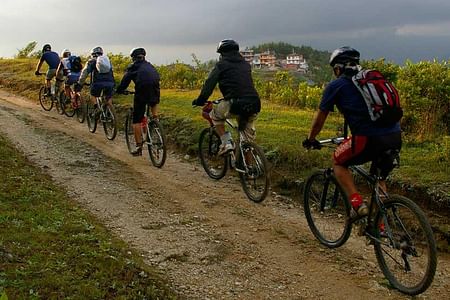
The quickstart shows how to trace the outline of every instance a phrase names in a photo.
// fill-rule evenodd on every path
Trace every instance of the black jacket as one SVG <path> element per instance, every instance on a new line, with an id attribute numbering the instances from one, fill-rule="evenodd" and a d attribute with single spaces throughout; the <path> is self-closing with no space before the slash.
<path id="1" fill-rule="evenodd" d="M 133 81 L 135 85 L 135 99 L 139 101 L 154 102 L 159 102 L 160 96 L 160 78 L 159 74 L 153 65 L 147 61 L 143 60 L 144 61 L 137 61 L 130 65 L 126 70 L 121 82 L 117 88 L 117 92 L 119 93 L 123 92 L 127 88 L 131 81 Z"/>
<path id="2" fill-rule="evenodd" d="M 212 93 L 217 83 L 219 84 L 219 88 L 223 96 L 226 100 L 242 98 L 253 98 L 259 102 L 259 96 L 253 84 L 250 65 L 237 51 L 222 54 L 220 59 L 212 70 L 207 79 L 197 100 L 198 105 L 204 104 L 208 99 Z"/>

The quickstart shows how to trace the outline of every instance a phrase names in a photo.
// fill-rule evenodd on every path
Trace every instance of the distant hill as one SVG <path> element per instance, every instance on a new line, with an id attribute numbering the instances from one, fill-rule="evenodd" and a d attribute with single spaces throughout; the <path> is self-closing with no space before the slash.
<path id="1" fill-rule="evenodd" d="M 328 65 L 328 61 L 331 53 L 327 51 L 323 51 L 314 49 L 308 46 L 296 46 L 288 43 L 282 42 L 270 42 L 268 43 L 264 43 L 256 46 L 248 47 L 258 53 L 263 52 L 269 50 L 275 52 L 276 56 L 280 59 L 284 58 L 289 54 L 294 52 L 298 54 L 302 54 L 306 60 L 309 65 L 311 73 L 305 76 L 317 83 L 327 82 L 332 79 L 332 74 Z"/>

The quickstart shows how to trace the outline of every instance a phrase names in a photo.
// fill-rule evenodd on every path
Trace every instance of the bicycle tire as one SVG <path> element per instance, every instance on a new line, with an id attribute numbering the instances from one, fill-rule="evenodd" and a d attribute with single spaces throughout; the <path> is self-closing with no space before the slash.
<path id="1" fill-rule="evenodd" d="M 167 151 L 166 140 L 163 128 L 158 120 L 148 120 L 148 127 L 149 131 L 146 136 L 149 155 L 150 160 L 155 167 L 161 168 L 164 164 L 166 160 L 167 155 Z M 149 142 L 151 138 L 151 144 Z"/>
<path id="2" fill-rule="evenodd" d="M 247 158 L 248 161 L 246 163 L 248 172 L 239 172 L 240 181 L 243 189 L 248 198 L 252 201 L 258 203 L 262 202 L 266 197 L 268 193 L 270 185 L 270 178 L 269 174 L 268 163 L 264 153 L 258 145 L 252 142 L 244 142 L 242 145 L 242 152 L 238 150 L 237 159 L 237 168 L 241 167 L 244 168 L 243 160 Z M 241 153 L 244 153 L 243 157 Z"/>
<path id="3" fill-rule="evenodd" d="M 320 243 L 330 248 L 336 248 L 342 246 L 348 239 L 351 233 L 352 225 L 350 221 L 350 204 L 335 178 L 329 173 L 329 170 L 318 170 L 309 177 L 304 188 L 303 201 L 305 217 L 312 233 L 318 239 Z"/>
<path id="4" fill-rule="evenodd" d="M 97 128 L 97 126 L 98 116 L 94 107 L 91 103 L 87 103 L 86 108 L 86 119 L 89 131 L 92 133 L 95 133 Z"/>
<path id="5" fill-rule="evenodd" d="M 39 91 L 39 101 L 41 106 L 45 111 L 49 111 L 52 109 L 53 105 L 53 101 L 51 97 L 47 95 L 48 89 L 46 86 L 42 86 Z"/>
<path id="6" fill-rule="evenodd" d="M 75 110 L 76 117 L 79 122 L 79 123 L 83 123 L 85 120 L 86 115 L 86 111 L 85 106 L 82 100 L 81 96 L 76 95 L 75 102 L 76 100 L 77 107 Z"/>
<path id="7" fill-rule="evenodd" d="M 381 210 L 376 214 L 373 231 L 378 240 L 374 240 L 374 248 L 378 263 L 383 273 L 392 286 L 403 293 L 410 295 L 417 295 L 423 292 L 431 285 L 436 271 L 437 259 L 436 243 L 434 237 L 432 229 L 423 211 L 411 200 L 405 197 L 398 195 L 390 195 L 388 200 L 384 201 L 385 213 Z M 384 224 L 384 233 L 381 233 L 380 224 Z M 394 246 L 390 240 L 389 237 L 394 238 Z M 411 273 L 420 269 L 417 275 Z"/>
<path id="8" fill-rule="evenodd" d="M 199 139 L 199 158 L 202 166 L 209 177 L 213 179 L 218 180 L 224 177 L 227 171 L 228 167 L 228 156 L 219 156 L 218 154 L 221 144 L 221 140 L 219 136 L 216 132 L 214 128 L 209 127 L 202 130 Z"/>
<path id="9" fill-rule="evenodd" d="M 73 117 L 75 114 L 75 109 L 74 109 L 70 98 L 66 96 L 65 92 L 63 90 L 60 94 L 59 98 L 59 102 L 62 109 L 62 112 L 68 117 Z"/>
<path id="10" fill-rule="evenodd" d="M 117 134 L 117 119 L 114 107 L 113 106 L 105 105 L 104 109 L 104 113 L 103 114 L 102 113 L 100 118 L 105 118 L 102 121 L 105 134 L 108 140 L 114 140 Z"/>
<path id="11" fill-rule="evenodd" d="M 133 120 L 133 111 L 131 108 L 125 119 L 124 128 L 125 141 L 126 141 L 127 148 L 130 154 L 135 150 L 136 142 L 136 141 L 134 133 Z"/>

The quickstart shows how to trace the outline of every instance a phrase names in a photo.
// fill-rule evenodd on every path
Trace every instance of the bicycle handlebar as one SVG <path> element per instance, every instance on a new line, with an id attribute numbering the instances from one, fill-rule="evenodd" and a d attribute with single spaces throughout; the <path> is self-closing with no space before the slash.
<path id="1" fill-rule="evenodd" d="M 135 91 L 131 91 L 125 90 L 121 93 L 124 95 L 128 95 L 135 94 Z"/>
<path id="2" fill-rule="evenodd" d="M 341 144 L 344 140 L 346 138 L 342 137 L 336 137 L 332 138 L 321 140 L 319 142 L 320 145 L 324 145 L 331 144 L 337 145 Z"/>

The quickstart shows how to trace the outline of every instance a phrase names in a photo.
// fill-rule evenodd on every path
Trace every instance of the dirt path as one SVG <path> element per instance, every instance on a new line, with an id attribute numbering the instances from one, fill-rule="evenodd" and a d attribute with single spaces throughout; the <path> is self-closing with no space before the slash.
<path id="1" fill-rule="evenodd" d="M 386 282 L 376 262 L 372 247 L 366 246 L 362 238 L 352 236 L 346 245 L 336 250 L 324 249 L 311 235 L 302 212 L 291 200 L 273 195 L 258 205 L 247 200 L 235 175 L 229 175 L 219 182 L 209 179 L 197 162 L 185 161 L 181 156 L 171 153 L 163 169 L 152 168 L 145 158 L 133 158 L 128 153 L 121 134 L 112 142 L 106 140 L 101 127 L 96 134 L 89 133 L 86 125 L 53 112 L 45 112 L 34 102 L 0 90 L 0 133 L 5 135 L 35 163 L 51 175 L 55 181 L 66 188 L 70 196 L 95 215 L 113 232 L 141 252 L 147 263 L 163 270 L 176 291 L 190 299 L 302 299 L 306 298 L 325 299 L 402 299 L 407 297 L 386 287 Z M 440 254 L 436 278 L 430 289 L 418 298 L 435 299 L 450 299 L 450 256 Z"/>

